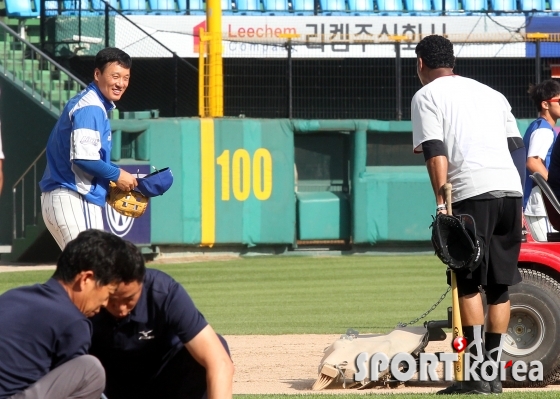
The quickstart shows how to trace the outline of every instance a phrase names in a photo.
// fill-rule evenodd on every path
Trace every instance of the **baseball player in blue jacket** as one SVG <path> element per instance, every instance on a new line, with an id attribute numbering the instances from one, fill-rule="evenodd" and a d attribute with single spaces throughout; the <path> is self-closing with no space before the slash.
<path id="1" fill-rule="evenodd" d="M 47 164 L 42 180 L 40 181 L 42 213 L 46 225 L 61 249 L 82 231 L 89 229 L 103 229 L 102 208 L 105 203 L 109 182 L 113 180 L 122 191 L 129 191 L 138 185 L 134 176 L 110 162 L 111 146 L 111 129 L 107 112 L 115 108 L 114 101 L 118 101 L 129 85 L 131 62 L 130 55 L 117 48 L 105 48 L 98 53 L 95 59 L 94 80 L 88 87 L 69 101 L 64 108 L 60 117 L 49 137 L 46 149 Z"/>
<path id="2" fill-rule="evenodd" d="M 525 145 L 527 158 L 526 163 L 526 180 L 524 192 L 524 216 L 533 237 L 536 241 L 547 241 L 547 233 L 555 231 L 549 223 L 540 188 L 529 178 L 533 173 L 538 172 L 548 181 L 548 170 L 551 160 L 551 156 L 557 135 L 553 128 L 560 116 L 560 107 L 558 103 L 558 98 L 560 94 L 560 83 L 554 80 L 549 79 L 531 87 L 529 93 L 539 113 L 539 117 L 531 123 L 527 129 L 523 138 Z"/>

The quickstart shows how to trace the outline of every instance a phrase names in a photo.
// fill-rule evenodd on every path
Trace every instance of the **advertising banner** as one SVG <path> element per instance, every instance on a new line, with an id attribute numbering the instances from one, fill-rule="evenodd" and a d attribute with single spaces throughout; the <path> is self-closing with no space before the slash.
<path id="1" fill-rule="evenodd" d="M 352 58 L 395 57 L 395 40 L 401 40 L 401 57 L 415 58 L 414 46 L 423 36 L 433 34 L 447 35 L 455 44 L 458 57 L 526 57 L 526 45 L 523 38 L 528 19 L 524 16 L 489 16 L 484 14 L 479 15 L 435 16 L 308 16 L 239 16 L 223 15 L 222 21 L 223 57 L 235 57 L 258 58 L 287 58 L 287 40 L 291 40 L 293 58 Z M 149 15 L 129 15 L 129 19 L 181 57 L 196 59 L 199 55 L 199 31 L 206 28 L 206 16 L 202 14 L 185 16 Z M 164 51 L 153 39 L 139 37 L 139 30 L 122 18 L 115 18 L 115 36 L 116 46 L 125 50 L 133 57 L 170 57 L 169 52 Z M 545 17 L 550 21 L 560 26 L 560 17 Z"/>
<path id="2" fill-rule="evenodd" d="M 118 213 L 106 203 L 103 212 L 104 227 L 106 231 L 110 232 L 124 239 L 132 242 L 136 244 L 150 244 L 151 240 L 150 233 L 151 225 L 150 221 L 151 217 L 151 204 L 149 204 L 145 213 L 140 218 L 133 218 L 122 215 Z M 137 177 L 142 177 L 150 173 L 150 165 L 120 165 L 118 166 Z"/>

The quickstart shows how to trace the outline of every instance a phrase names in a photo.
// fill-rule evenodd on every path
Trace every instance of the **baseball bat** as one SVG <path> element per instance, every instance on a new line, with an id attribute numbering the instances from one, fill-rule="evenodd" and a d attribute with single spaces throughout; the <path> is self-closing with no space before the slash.
<path id="1" fill-rule="evenodd" d="M 463 337 L 462 323 L 461 318 L 456 276 L 455 272 L 451 269 L 451 281 L 452 303 L 452 338 L 453 340 L 458 337 Z M 464 371 L 464 351 L 457 352 L 454 347 L 454 351 L 458 353 L 458 359 L 454 366 L 454 376 L 456 381 L 463 381 Z M 452 216 L 452 206 L 451 193 L 452 187 L 450 183 L 446 183 L 443 188 L 446 200 L 447 214 Z"/>

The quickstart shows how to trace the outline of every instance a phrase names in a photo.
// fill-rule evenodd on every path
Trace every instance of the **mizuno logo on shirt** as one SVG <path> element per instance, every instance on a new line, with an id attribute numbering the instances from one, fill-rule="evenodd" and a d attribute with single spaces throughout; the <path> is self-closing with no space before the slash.
<path id="1" fill-rule="evenodd" d="M 80 139 L 80 144 L 88 144 L 96 146 L 99 145 L 100 140 L 97 138 L 89 137 L 85 136 Z"/>
<path id="2" fill-rule="evenodd" d="M 148 340 L 156 338 L 154 337 L 156 336 L 150 335 L 148 335 L 154 331 L 152 330 L 148 330 L 150 331 L 140 331 L 139 333 L 140 335 L 139 340 Z"/>

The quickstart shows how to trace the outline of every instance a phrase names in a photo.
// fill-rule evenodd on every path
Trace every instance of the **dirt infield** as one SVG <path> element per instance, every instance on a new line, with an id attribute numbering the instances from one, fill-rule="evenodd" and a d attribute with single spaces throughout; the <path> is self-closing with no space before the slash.
<path id="1" fill-rule="evenodd" d="M 382 394 L 391 393 L 434 393 L 450 384 L 445 382 L 433 383 L 410 383 L 393 388 L 383 387 L 375 387 L 371 389 L 358 390 L 354 389 L 341 389 L 340 385 L 335 389 L 329 388 L 318 392 L 310 390 L 317 377 L 318 366 L 325 348 L 341 336 L 339 335 L 310 335 L 287 335 L 265 336 L 260 335 L 240 336 L 225 336 L 230 346 L 232 358 L 235 365 L 234 388 L 234 394 L 298 394 L 321 393 L 333 394 L 340 393 L 361 393 L 365 394 L 378 393 Z M 450 337 L 446 341 L 430 342 L 425 352 L 450 351 Z M 560 385 L 552 385 L 545 388 L 538 388 L 535 390 L 560 390 Z M 505 391 L 528 390 L 510 388 Z"/>

